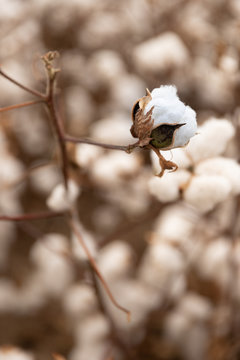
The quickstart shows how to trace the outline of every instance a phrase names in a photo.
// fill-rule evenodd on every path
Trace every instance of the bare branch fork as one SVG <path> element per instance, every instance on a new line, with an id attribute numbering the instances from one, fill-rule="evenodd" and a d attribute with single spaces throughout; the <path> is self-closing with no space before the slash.
<path id="1" fill-rule="evenodd" d="M 101 143 L 86 139 L 80 139 L 66 135 L 64 129 L 63 124 L 59 115 L 54 94 L 56 79 L 59 69 L 53 67 L 53 62 L 59 54 L 56 52 L 49 52 L 42 57 L 47 73 L 47 90 L 45 95 L 20 83 L 8 75 L 0 68 L 0 76 L 2 76 L 25 91 L 39 98 L 38 100 L 33 100 L 18 104 L 0 108 L 0 112 L 8 111 L 41 103 L 44 103 L 47 107 L 49 111 L 50 117 L 58 143 L 60 151 L 61 167 L 66 191 L 68 190 L 69 168 L 70 164 L 69 163 L 66 145 L 67 142 L 82 143 L 98 146 L 106 149 L 121 150 L 130 153 L 135 148 L 139 146 L 138 142 L 127 146 L 113 145 Z M 73 215 L 76 211 L 76 207 L 74 205 L 71 211 L 64 212 L 58 211 L 60 212 L 47 211 L 43 212 L 17 215 L 13 216 L 9 215 L 0 215 L 0 221 L 26 221 L 42 219 L 47 219 L 60 216 L 68 217 L 70 226 L 77 237 L 80 244 L 88 257 L 89 263 L 96 274 L 99 278 L 105 290 L 115 307 L 127 314 L 129 321 L 130 317 L 130 312 L 119 304 L 118 303 L 113 296 L 96 263 L 84 241 L 78 228 Z"/>

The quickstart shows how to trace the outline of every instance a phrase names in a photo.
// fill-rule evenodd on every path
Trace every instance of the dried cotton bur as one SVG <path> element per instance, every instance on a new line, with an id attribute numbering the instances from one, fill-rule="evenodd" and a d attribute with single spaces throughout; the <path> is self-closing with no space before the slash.
<path id="1" fill-rule="evenodd" d="M 139 139 L 136 145 L 147 149 L 152 149 L 157 155 L 159 159 L 159 163 L 161 167 L 161 172 L 157 175 L 160 177 L 163 175 L 165 170 L 169 170 L 176 171 L 178 167 L 174 162 L 165 159 L 160 152 L 160 149 L 162 151 L 185 146 L 196 133 L 197 129 L 196 114 L 194 110 L 190 107 L 185 105 L 178 97 L 176 88 L 170 85 L 157 87 L 151 93 L 147 88 L 146 95 L 137 101 L 133 107 L 132 112 L 132 116 L 133 124 L 130 131 L 133 136 L 134 137 Z"/>

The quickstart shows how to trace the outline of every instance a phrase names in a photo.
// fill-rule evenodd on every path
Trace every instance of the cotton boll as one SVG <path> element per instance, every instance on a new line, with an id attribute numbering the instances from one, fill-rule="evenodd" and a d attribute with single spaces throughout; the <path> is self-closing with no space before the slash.
<path id="1" fill-rule="evenodd" d="M 177 311 L 173 311 L 166 317 L 164 327 L 164 331 L 167 337 L 168 338 L 176 343 L 182 343 L 183 338 L 189 328 L 189 319 L 182 313 Z"/>
<path id="2" fill-rule="evenodd" d="M 71 315 L 74 319 L 83 318 L 81 317 L 88 316 L 94 310 L 96 309 L 97 305 L 96 296 L 93 287 L 90 286 L 85 284 L 80 284 L 78 285 L 74 285 L 70 287 L 66 293 L 63 298 L 63 305 L 67 313 Z"/>
<path id="3" fill-rule="evenodd" d="M 125 73 L 125 65 L 119 53 L 115 51 L 109 50 L 100 50 L 95 52 L 94 52 L 88 63 L 88 70 L 90 73 L 94 73 L 94 81 L 104 84 L 110 84 L 113 82 Z"/>
<path id="4" fill-rule="evenodd" d="M 128 216 L 138 216 L 144 213 L 148 208 L 151 202 L 150 195 L 147 186 L 150 175 L 146 168 L 146 171 L 142 170 L 136 174 L 134 174 L 134 181 L 129 181 L 129 179 L 119 181 L 116 180 L 114 184 L 111 184 L 111 188 L 108 188 L 108 192 L 106 194 L 108 201 L 116 206 L 121 208 Z M 117 191 L 115 190 L 117 185 Z"/>
<path id="5" fill-rule="evenodd" d="M 158 199 L 159 201 L 164 202 L 168 202 L 173 201 L 179 198 L 181 188 L 188 182 L 191 176 L 191 175 L 188 171 L 180 169 L 173 173 L 167 173 L 162 177 L 161 178 L 157 177 L 156 176 L 151 178 L 148 184 L 150 193 Z"/>
<path id="6" fill-rule="evenodd" d="M 190 138 L 196 134 L 197 130 L 196 114 L 194 110 L 184 104 L 178 97 L 176 88 L 173 86 L 167 85 L 169 86 L 161 86 L 155 89 L 144 98 L 140 99 L 139 104 L 140 109 L 143 110 L 145 117 L 151 110 L 152 112 L 151 118 L 153 121 L 151 136 L 153 139 L 151 143 L 156 147 L 165 150 L 184 146 L 189 142 Z M 168 134 L 169 139 L 166 140 L 166 134 L 162 135 L 161 132 L 161 126 L 167 126 L 165 125 L 175 127 L 171 136 Z M 134 117 L 134 124 L 138 119 Z"/>
<path id="7" fill-rule="evenodd" d="M 30 181 L 32 188 L 36 191 L 41 194 L 48 195 L 57 185 L 61 179 L 61 175 L 59 169 L 55 166 L 50 166 L 45 166 L 35 169 L 31 172 L 30 177 Z"/>
<path id="8" fill-rule="evenodd" d="M 231 267 L 229 265 L 229 261 L 231 253 L 231 245 L 229 239 L 220 239 L 211 242 L 206 248 L 202 255 L 198 261 L 198 269 L 201 275 L 204 277 L 217 281 L 217 283 L 223 287 L 227 287 L 232 277 Z"/>
<path id="9" fill-rule="evenodd" d="M 104 142 L 111 144 L 127 145 L 133 142 L 133 139 L 131 135 L 129 130 L 131 126 L 131 121 L 129 117 L 120 113 L 117 113 L 102 119 L 92 126 L 91 131 L 91 137 L 99 141 Z"/>
<path id="10" fill-rule="evenodd" d="M 19 196 L 21 193 L 22 187 L 18 188 L 14 187 L 15 188 L 6 189 L 5 190 L 0 192 L 0 208 L 2 213 L 9 214 L 19 214 L 23 211 L 22 206 L 20 202 Z"/>
<path id="11" fill-rule="evenodd" d="M 77 360 L 82 359 L 80 360 L 99 359 L 104 359 L 105 356 L 108 349 L 108 344 L 105 339 L 101 340 L 100 340 L 93 343 L 89 343 L 83 344 L 81 343 L 74 347 L 69 356 L 69 360 Z"/>
<path id="12" fill-rule="evenodd" d="M 195 173 L 198 174 L 202 175 L 206 174 L 211 175 L 218 175 L 224 177 L 230 182 L 231 186 L 231 191 L 234 195 L 239 194 L 240 190 L 240 184 L 239 180 L 240 176 L 240 166 L 235 160 L 227 158 L 221 157 L 215 157 L 217 158 L 207 159 L 199 163 L 195 170 Z"/>
<path id="13" fill-rule="evenodd" d="M 175 277 L 184 271 L 185 266 L 183 257 L 179 251 L 173 247 L 165 243 L 157 243 L 149 246 L 147 250 L 144 255 L 142 262 L 139 268 L 139 273 L 140 279 L 153 286 L 162 290 L 167 290 L 169 287 L 172 281 L 174 281 Z"/>
<path id="14" fill-rule="evenodd" d="M 80 193 L 80 189 L 78 185 L 72 180 L 68 180 L 68 189 L 66 190 L 65 186 L 62 184 L 58 184 L 53 190 L 47 200 L 47 204 L 50 209 L 54 211 L 64 211 L 70 209 L 71 207 L 77 199 Z"/>
<path id="15" fill-rule="evenodd" d="M 186 65 L 190 56 L 186 47 L 178 35 L 172 32 L 166 32 L 139 45 L 134 49 L 134 59 L 137 65 L 141 70 L 151 72 L 162 72 L 176 67 L 180 67 Z"/>
<path id="16" fill-rule="evenodd" d="M 130 155 L 120 151 L 118 152 L 111 152 L 100 158 L 94 163 L 91 169 L 91 174 L 94 180 L 98 182 L 101 186 L 108 187 L 113 187 L 120 183 L 119 182 L 125 178 L 132 176 L 137 173 L 140 168 L 141 161 L 139 155 L 135 153 Z"/>
<path id="17" fill-rule="evenodd" d="M 113 278 L 121 276 L 128 274 L 131 269 L 133 265 L 133 254 L 132 250 L 128 244 L 121 241 L 114 241 L 109 244 L 101 249 L 98 256 L 98 265 L 103 275 L 108 278 Z"/>
<path id="18" fill-rule="evenodd" d="M 209 335 L 207 327 L 205 323 L 210 318 L 211 312 L 210 304 L 204 299 L 197 295 L 191 294 L 187 294 L 185 298 L 182 299 L 176 310 L 172 312 L 166 317 L 164 327 L 165 333 L 168 338 L 179 346 L 184 359 L 191 360 L 200 360 L 206 357 Z"/>
<path id="19" fill-rule="evenodd" d="M 221 119 L 211 118 L 202 125 L 198 130 L 198 135 L 193 138 L 186 149 L 186 151 L 193 160 L 194 162 L 211 157 L 217 156 L 223 153 L 225 150 L 229 141 L 233 138 L 235 131 L 233 126 L 229 120 Z"/>
<path id="20" fill-rule="evenodd" d="M 131 110 L 132 106 L 136 99 L 140 98 L 145 91 L 146 87 L 144 82 L 138 77 L 132 74 L 125 74 L 127 75 L 122 75 L 116 80 L 118 81 L 113 82 L 112 85 L 110 92 L 116 107 L 120 109 L 125 109 L 129 112 Z"/>
<path id="21" fill-rule="evenodd" d="M 0 359 L 3 360 L 32 360 L 34 359 L 33 355 L 18 348 L 10 346 L 1 346 L 0 349 Z"/>
<path id="22" fill-rule="evenodd" d="M 72 280 L 73 275 L 71 266 L 65 257 L 64 254 L 69 251 L 68 248 L 68 239 L 62 235 L 58 234 L 48 234 L 43 238 L 38 240 L 32 247 L 30 256 L 32 260 L 37 266 L 37 271 L 33 275 L 33 279 L 44 292 L 48 294 L 58 295 L 62 293 Z M 57 273 L 57 279 L 55 278 Z"/>
<path id="23" fill-rule="evenodd" d="M 99 48 L 103 47 L 103 43 L 108 44 L 109 47 L 112 42 L 116 43 L 116 39 L 117 39 L 124 34 L 127 28 L 126 25 L 127 25 L 123 20 L 120 13 L 115 13 L 107 11 L 102 12 L 96 10 L 86 23 L 82 29 L 81 27 L 78 33 L 78 38 L 79 46 L 81 47 L 83 46 L 90 49 Z"/>
<path id="24" fill-rule="evenodd" d="M 81 167 L 86 168 L 91 168 L 91 166 L 94 162 L 96 160 L 103 154 L 103 149 L 97 146 L 90 145 L 86 144 L 78 144 L 76 145 L 75 156 L 75 160 L 77 164 Z"/>
<path id="25" fill-rule="evenodd" d="M 183 194 L 184 200 L 202 212 L 206 212 L 211 210 L 219 203 L 227 199 L 231 191 L 231 185 L 229 181 L 225 177 L 221 176 L 207 175 L 197 175 L 192 178 L 186 189 Z"/>
<path id="26" fill-rule="evenodd" d="M 207 321 L 211 318 L 212 312 L 212 307 L 209 301 L 205 298 L 201 296 L 194 293 L 189 292 L 184 296 L 183 296 L 178 304 L 178 310 L 190 319 L 197 321 Z"/>
<path id="27" fill-rule="evenodd" d="M 186 207 L 182 206 L 169 206 L 162 212 L 155 222 L 154 231 L 154 241 L 164 241 L 176 243 L 184 247 L 186 243 L 191 237 L 194 231 L 196 223 L 198 219 L 197 215 L 192 211 Z"/>
<path id="28" fill-rule="evenodd" d="M 75 335 L 77 339 L 81 344 L 85 344 L 89 343 L 93 345 L 96 342 L 104 338 L 109 335 L 110 329 L 110 325 L 107 319 L 103 314 L 99 313 L 92 313 L 91 315 L 80 321 L 76 331 Z"/>
<path id="29" fill-rule="evenodd" d="M 14 157 L 9 154 L 7 155 L 8 154 L 5 155 L 0 157 L 0 166 L 1 170 L 0 175 L 0 185 L 3 186 L 13 184 L 19 180 L 20 180 L 21 176 L 23 175 L 24 167 L 20 160 Z"/>

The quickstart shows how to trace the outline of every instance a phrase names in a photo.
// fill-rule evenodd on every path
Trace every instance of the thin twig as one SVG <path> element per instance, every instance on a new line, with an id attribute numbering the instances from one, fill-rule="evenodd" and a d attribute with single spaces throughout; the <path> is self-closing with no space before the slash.
<path id="1" fill-rule="evenodd" d="M 55 212 L 51 211 L 48 211 L 44 212 L 34 213 L 15 215 L 0 215 L 0 221 L 19 221 L 34 220 L 47 219 L 62 216 L 66 215 L 66 213 L 64 212 L 59 212 L 61 211 Z"/>
<path id="2" fill-rule="evenodd" d="M 37 104 L 42 103 L 45 101 L 43 100 L 32 100 L 34 101 L 29 101 L 22 103 L 8 106 L 0 108 L 0 113 L 3 112 L 4 112 L 17 109 L 20 108 L 29 106 Z"/>
<path id="3" fill-rule="evenodd" d="M 43 94 L 22 84 L 14 79 L 8 75 L 0 68 L 0 75 L 2 76 L 19 87 L 24 90 L 30 93 L 35 96 L 39 97 L 45 100 L 46 96 Z"/>
<path id="4" fill-rule="evenodd" d="M 99 269 L 97 265 L 95 260 L 91 254 L 80 233 L 77 226 L 74 221 L 70 218 L 70 225 L 73 231 L 77 237 L 80 243 L 88 258 L 89 262 L 96 274 L 100 280 L 107 294 L 114 305 L 117 308 L 127 314 L 127 317 L 128 321 L 130 320 L 131 312 L 119 304 L 118 303 L 115 299 L 108 286 Z"/>
<path id="5" fill-rule="evenodd" d="M 100 143 L 96 141 L 88 139 L 77 138 L 72 136 L 66 135 L 65 134 L 64 139 L 66 142 L 79 143 L 80 143 L 98 146 L 106 149 L 119 150 L 124 151 L 128 153 L 129 153 L 135 148 L 139 146 L 138 142 L 133 144 L 127 145 L 114 145 L 110 144 Z"/>
<path id="6" fill-rule="evenodd" d="M 59 116 L 58 112 L 56 108 L 54 94 L 55 83 L 56 77 L 60 69 L 56 69 L 52 66 L 52 62 L 58 54 L 55 52 L 50 52 L 43 56 L 42 58 L 45 64 L 46 69 L 48 76 L 48 92 L 46 100 L 46 104 L 50 113 L 52 123 L 54 127 L 58 142 L 61 154 L 62 166 L 62 171 L 64 180 L 64 184 L 67 191 L 68 185 L 68 172 L 69 164 L 66 147 L 66 144 L 64 140 L 64 131 L 63 124 Z"/>

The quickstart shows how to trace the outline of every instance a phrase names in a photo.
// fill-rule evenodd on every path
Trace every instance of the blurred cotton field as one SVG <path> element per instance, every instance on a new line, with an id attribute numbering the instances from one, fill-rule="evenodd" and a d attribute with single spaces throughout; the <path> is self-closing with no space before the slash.
<path id="1" fill-rule="evenodd" d="M 123 151 L 108 150 L 93 145 L 67 143 L 67 150 L 70 166 L 67 192 L 64 186 L 56 137 L 45 108 L 40 104 L 0 113 L 0 215 L 12 216 L 50 211 L 69 211 L 74 203 L 77 228 L 117 302 L 131 312 L 131 322 L 111 301 L 106 290 L 91 269 L 88 258 L 76 234 L 65 219 L 57 217 L 31 221 L 0 221 L 0 360 L 50 360 L 55 352 L 55 360 L 232 360 L 240 358 L 240 164 L 240 113 L 239 109 L 240 89 L 239 56 L 240 0 L 54 0 L 0 0 L 0 67 L 15 80 L 44 93 L 46 86 L 46 76 L 40 57 L 49 50 L 57 50 L 60 54 L 57 66 L 61 68 L 55 92 L 58 98 L 58 112 L 63 120 L 66 132 L 70 135 L 116 145 L 129 145 L 135 141 L 130 132 L 132 106 L 145 92 L 163 85 L 175 85 L 180 99 L 197 112 L 198 130 L 187 146 L 161 152 L 164 157 L 179 166 L 176 172 L 166 171 L 162 177 L 154 176 L 162 171 L 156 154 L 150 150 L 138 149 L 129 154 Z M 32 100 L 34 97 L 0 75 L 0 108 Z"/>

